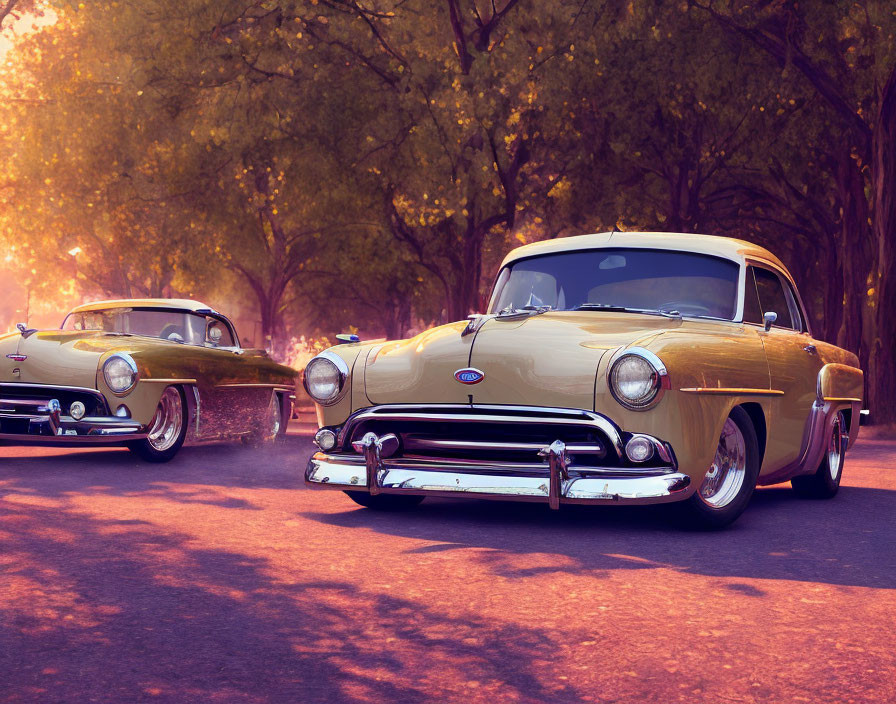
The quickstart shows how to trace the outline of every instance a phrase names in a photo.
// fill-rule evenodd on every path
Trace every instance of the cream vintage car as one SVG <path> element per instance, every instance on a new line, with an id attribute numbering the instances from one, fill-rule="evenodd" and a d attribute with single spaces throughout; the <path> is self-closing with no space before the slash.
<path id="1" fill-rule="evenodd" d="M 864 377 L 854 354 L 814 338 L 794 281 L 780 260 L 761 246 L 733 239 L 689 234 L 609 233 L 542 241 L 511 251 L 499 270 L 487 314 L 431 329 L 407 341 L 341 344 L 321 353 L 306 366 L 305 387 L 317 404 L 319 449 L 306 466 L 307 485 L 342 490 L 361 505 L 388 509 L 411 506 L 430 495 L 542 501 L 557 509 L 562 504 L 678 503 L 677 511 L 696 524 L 717 528 L 735 520 L 748 504 L 755 486 L 789 481 L 799 494 L 828 498 L 838 491 L 846 449 L 858 436 Z"/>
<path id="2" fill-rule="evenodd" d="M 149 462 L 170 461 L 184 443 L 238 438 L 259 442 L 285 432 L 294 398 L 296 371 L 270 360 L 263 350 L 243 349 L 229 319 L 198 301 L 169 299 L 104 301 L 76 307 L 65 319 L 60 330 L 36 330 L 19 323 L 17 331 L 0 337 L 0 442 L 13 443 L 125 445 Z"/>

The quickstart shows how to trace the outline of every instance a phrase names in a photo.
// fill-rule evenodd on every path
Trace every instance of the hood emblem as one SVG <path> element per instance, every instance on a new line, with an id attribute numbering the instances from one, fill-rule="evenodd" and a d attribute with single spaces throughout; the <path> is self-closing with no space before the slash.
<path id="1" fill-rule="evenodd" d="M 19 362 L 27 360 L 27 355 L 16 353 L 12 354 L 7 354 L 6 357 L 15 361 Z"/>
<path id="2" fill-rule="evenodd" d="M 469 385 L 476 384 L 482 381 L 485 376 L 483 372 L 477 369 L 471 367 L 469 368 L 463 368 L 458 370 L 453 374 L 456 380 L 461 383 Z"/>

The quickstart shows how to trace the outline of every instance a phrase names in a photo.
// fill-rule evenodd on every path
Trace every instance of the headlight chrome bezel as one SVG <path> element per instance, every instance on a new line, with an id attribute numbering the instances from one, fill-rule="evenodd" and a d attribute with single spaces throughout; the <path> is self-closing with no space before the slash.
<path id="1" fill-rule="evenodd" d="M 129 354 L 123 353 L 114 353 L 107 358 L 103 364 L 102 371 L 104 382 L 111 392 L 117 396 L 124 396 L 130 393 L 136 386 L 140 378 L 139 370 L 135 361 Z M 115 388 L 110 381 L 108 374 L 108 368 L 110 364 L 117 360 L 121 360 L 129 367 L 132 373 L 131 383 L 126 387 L 119 389 Z"/>
<path id="2" fill-rule="evenodd" d="M 340 356 L 328 351 L 323 351 L 308 362 L 302 375 L 303 383 L 306 392 L 313 401 L 322 406 L 330 406 L 335 404 L 342 400 L 347 392 L 348 386 L 346 382 L 349 374 L 349 369 L 345 361 Z M 307 370 L 313 365 L 318 363 L 327 363 L 332 364 L 338 375 L 338 387 L 336 393 L 328 397 L 322 399 L 312 393 L 309 387 Z"/>
<path id="3" fill-rule="evenodd" d="M 607 384 L 611 394 L 618 403 L 629 410 L 640 411 L 648 410 L 656 406 L 663 396 L 665 391 L 671 386 L 667 369 L 658 356 L 645 348 L 635 347 L 620 351 L 610 365 L 607 377 Z M 646 362 L 652 369 L 651 391 L 650 395 L 637 400 L 629 399 L 618 390 L 615 378 L 620 363 L 630 357 L 636 357 Z"/>

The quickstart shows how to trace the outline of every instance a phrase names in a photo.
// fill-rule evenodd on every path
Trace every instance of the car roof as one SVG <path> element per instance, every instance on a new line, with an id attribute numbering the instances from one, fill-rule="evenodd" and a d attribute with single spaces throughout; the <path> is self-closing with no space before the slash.
<path id="1" fill-rule="evenodd" d="M 146 298 L 144 299 L 120 299 L 99 301 L 83 304 L 74 308 L 71 313 L 92 311 L 113 308 L 159 308 L 197 312 L 216 312 L 204 303 L 195 300 L 187 299 L 159 298 Z"/>
<path id="2" fill-rule="evenodd" d="M 502 267 L 514 261 L 544 254 L 592 249 L 613 248 L 629 248 L 662 249 L 699 253 L 726 258 L 742 264 L 748 258 L 770 263 L 787 272 L 786 267 L 775 255 L 761 246 L 739 239 L 718 236 L 688 233 L 642 232 L 605 232 L 595 234 L 579 235 L 535 242 L 512 250 L 502 262 Z"/>

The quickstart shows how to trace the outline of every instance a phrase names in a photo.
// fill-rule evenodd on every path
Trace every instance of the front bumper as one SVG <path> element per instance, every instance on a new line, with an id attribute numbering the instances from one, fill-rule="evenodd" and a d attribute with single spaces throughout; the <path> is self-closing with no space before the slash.
<path id="1" fill-rule="evenodd" d="M 670 445 L 652 437 L 660 462 L 641 466 L 625 461 L 623 451 L 625 437 L 608 418 L 591 412 L 523 407 L 408 407 L 382 406 L 357 412 L 340 431 L 337 449 L 312 455 L 305 472 L 305 483 L 311 487 L 378 493 L 447 496 L 469 495 L 483 498 L 547 502 L 554 509 L 565 503 L 592 504 L 645 504 L 673 502 L 690 496 L 691 477 L 679 471 Z M 552 427 L 559 437 L 570 424 L 598 429 L 602 435 L 596 445 L 568 444 L 559 439 L 541 444 L 486 440 L 420 438 L 420 421 L 457 428 L 460 423 L 493 423 L 496 428 Z M 530 451 L 530 461 L 498 461 L 492 453 L 497 448 Z M 414 456 L 422 449 L 430 452 L 437 448 L 465 452 L 452 457 Z M 603 445 L 609 448 L 604 467 L 585 458 Z M 364 423 L 374 422 L 395 428 L 395 432 L 364 432 Z M 412 433 L 407 423 L 417 423 Z"/>
<path id="2" fill-rule="evenodd" d="M 114 444 L 143 439 L 147 436 L 147 429 L 140 423 L 132 419 L 108 414 L 108 407 L 102 395 L 96 390 L 74 387 L 55 387 L 27 384 L 1 384 L 0 389 L 0 441 L 17 444 Z M 65 413 L 72 400 L 83 401 L 94 414 L 77 419 Z"/>
<path id="3" fill-rule="evenodd" d="M 685 491 L 690 484 L 688 475 L 670 470 L 666 473 L 642 476 L 605 476 L 577 473 L 574 467 L 568 468 L 569 478 L 563 478 L 548 471 L 532 472 L 532 467 L 492 467 L 482 464 L 469 469 L 444 463 L 406 461 L 386 464 L 374 470 L 369 478 L 364 458 L 346 455 L 328 455 L 319 451 L 310 459 L 305 476 L 307 486 L 378 493 L 455 496 L 462 493 L 482 498 L 547 502 L 556 508 L 562 503 L 578 503 L 582 504 L 611 503 L 642 504 L 676 501 L 687 497 Z"/>

